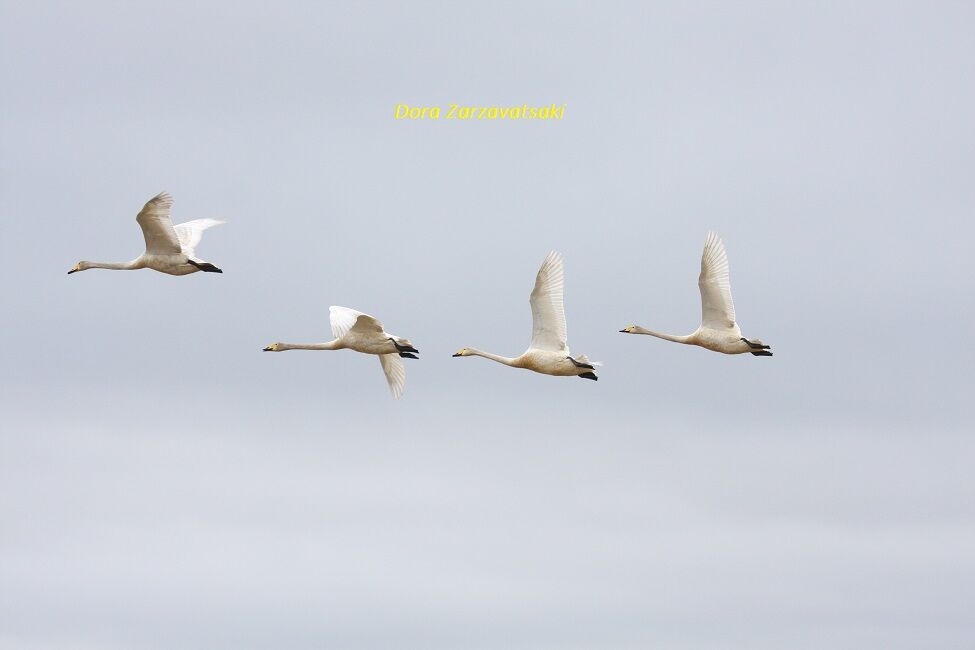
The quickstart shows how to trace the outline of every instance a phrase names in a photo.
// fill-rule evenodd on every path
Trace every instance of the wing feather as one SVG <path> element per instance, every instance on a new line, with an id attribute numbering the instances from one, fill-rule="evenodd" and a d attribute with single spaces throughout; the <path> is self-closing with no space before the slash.
<path id="1" fill-rule="evenodd" d="M 146 245 L 146 254 L 179 254 L 181 250 L 180 242 L 171 220 L 170 211 L 173 204 L 173 199 L 168 193 L 162 192 L 148 201 L 137 216 L 137 221 L 143 232 Z"/>
<path id="2" fill-rule="evenodd" d="M 706 327 L 720 329 L 734 327 L 736 322 L 735 310 L 731 294 L 728 259 L 722 239 L 712 230 L 708 235 L 702 257 L 699 282 L 702 304 L 702 324 Z"/>
<path id="3" fill-rule="evenodd" d="M 371 316 L 364 314 L 360 314 L 357 318 L 355 323 L 350 331 L 361 333 L 376 334 L 382 334 L 384 330 L 381 322 Z"/>
<path id="4" fill-rule="evenodd" d="M 183 253 L 191 257 L 194 255 L 196 246 L 198 245 L 202 238 L 204 231 L 212 227 L 225 223 L 226 221 L 208 218 L 195 220 L 175 225 L 174 229 Z"/>
<path id="5" fill-rule="evenodd" d="M 553 250 L 545 259 L 538 272 L 533 290 L 530 296 L 530 301 L 533 317 L 533 335 L 530 347 L 544 350 L 568 352 L 566 323 L 564 309 L 564 265 L 562 256 Z"/>
<path id="6" fill-rule="evenodd" d="M 391 393 L 394 399 L 399 399 L 404 391 L 406 377 L 405 364 L 397 353 L 378 355 Z"/>
<path id="7" fill-rule="evenodd" d="M 338 339 L 352 330 L 364 333 L 383 333 L 383 326 L 377 319 L 362 312 L 349 308 L 338 306 L 330 306 L 330 322 L 333 336 Z"/>

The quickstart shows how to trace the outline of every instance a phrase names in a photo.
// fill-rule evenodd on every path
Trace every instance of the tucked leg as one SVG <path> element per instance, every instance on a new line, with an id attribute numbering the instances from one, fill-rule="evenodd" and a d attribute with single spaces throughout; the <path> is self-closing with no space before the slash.
<path id="1" fill-rule="evenodd" d="M 222 273 L 222 270 L 214 265 L 208 262 L 197 262 L 188 258 L 187 262 L 202 271 L 207 272 L 218 273 Z"/>
<path id="2" fill-rule="evenodd" d="M 576 367 L 583 368 L 594 369 L 594 366 L 586 363 L 581 362 L 576 360 L 571 357 L 566 358 L 571 361 Z M 578 376 L 583 376 L 582 374 Z"/>
<path id="3" fill-rule="evenodd" d="M 409 345 L 402 345 L 398 343 L 395 339 L 391 338 L 389 340 L 391 341 L 399 352 L 418 353 L 420 352 L 417 349 Z"/>

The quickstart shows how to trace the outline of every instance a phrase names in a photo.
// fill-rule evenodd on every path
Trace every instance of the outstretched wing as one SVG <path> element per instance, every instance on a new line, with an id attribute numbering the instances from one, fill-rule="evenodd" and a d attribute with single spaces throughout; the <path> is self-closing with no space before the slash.
<path id="1" fill-rule="evenodd" d="M 367 333 L 379 333 L 383 332 L 383 326 L 377 319 L 356 310 L 339 306 L 330 306 L 330 321 L 332 333 L 335 338 L 340 338 L 353 329 L 358 332 Z"/>
<path id="2" fill-rule="evenodd" d="M 551 251 L 538 271 L 533 291 L 529 297 L 533 316 L 533 335 L 530 347 L 543 350 L 568 352 L 566 324 L 563 299 L 564 281 L 563 258 L 557 251 Z"/>
<path id="3" fill-rule="evenodd" d="M 173 202 L 172 198 L 167 192 L 162 192 L 148 201 L 137 216 L 137 221 L 142 229 L 146 245 L 146 254 L 179 254 L 182 249 L 171 219 L 170 212 Z"/>
<path id="4" fill-rule="evenodd" d="M 394 399 L 398 399 L 402 394 L 404 390 L 406 377 L 405 364 L 398 354 L 395 353 L 379 355 L 379 359 L 386 377 L 390 391 Z"/>
<path id="5" fill-rule="evenodd" d="M 191 257 L 194 255 L 196 247 L 201 240 L 204 231 L 212 227 L 225 223 L 226 221 L 208 218 L 195 220 L 173 226 L 183 253 Z"/>
<path id="6" fill-rule="evenodd" d="M 730 286 L 729 267 L 725 248 L 720 238 L 715 232 L 711 231 L 708 236 L 702 257 L 699 282 L 702 304 L 702 324 L 707 328 L 724 329 L 735 326 L 736 319 Z"/>
<path id="7" fill-rule="evenodd" d="M 350 331 L 361 333 L 371 333 L 380 334 L 384 331 L 381 322 L 376 319 L 375 318 L 365 314 L 359 314 L 354 325 Z"/>

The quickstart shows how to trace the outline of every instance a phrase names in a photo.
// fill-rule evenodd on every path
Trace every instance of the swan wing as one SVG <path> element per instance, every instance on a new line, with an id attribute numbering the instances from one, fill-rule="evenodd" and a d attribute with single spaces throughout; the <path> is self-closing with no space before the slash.
<path id="1" fill-rule="evenodd" d="M 390 391 L 394 399 L 399 399 L 404 390 L 406 377 L 405 364 L 398 354 L 395 353 L 379 355 L 379 359 L 388 383 Z"/>
<path id="2" fill-rule="evenodd" d="M 171 219 L 170 212 L 173 202 L 172 198 L 167 192 L 162 192 L 148 201 L 137 216 L 137 221 L 142 229 L 146 245 L 146 254 L 179 254 L 182 249 Z"/>
<path id="3" fill-rule="evenodd" d="M 335 338 L 339 338 L 345 335 L 355 324 L 357 318 L 363 313 L 356 310 L 339 306 L 330 306 L 329 310 L 330 322 L 332 333 Z"/>
<path id="4" fill-rule="evenodd" d="M 363 334 L 382 334 L 384 330 L 381 322 L 371 316 L 364 314 L 360 314 L 357 318 L 354 325 L 350 331 L 351 331 Z"/>
<path id="5" fill-rule="evenodd" d="M 338 306 L 330 306 L 330 322 L 333 336 L 338 339 L 352 330 L 363 333 L 379 333 L 383 332 L 383 326 L 377 319 L 362 312 L 349 308 Z"/>
<path id="6" fill-rule="evenodd" d="M 174 228 L 183 253 L 191 257 L 194 255 L 196 246 L 198 245 L 202 238 L 204 231 L 212 227 L 225 223 L 223 220 L 211 219 L 208 218 L 195 220 L 175 225 Z"/>
<path id="7" fill-rule="evenodd" d="M 702 326 L 717 329 L 723 329 L 733 327 L 736 321 L 735 311 L 730 286 L 728 258 L 722 240 L 715 232 L 711 231 L 708 236 L 702 257 L 699 282 L 702 304 Z"/>
<path id="8" fill-rule="evenodd" d="M 529 297 L 533 316 L 533 332 L 531 347 L 543 350 L 568 352 L 566 324 L 563 299 L 564 287 L 564 277 L 563 258 L 557 251 L 551 251 L 538 271 L 533 291 Z"/>

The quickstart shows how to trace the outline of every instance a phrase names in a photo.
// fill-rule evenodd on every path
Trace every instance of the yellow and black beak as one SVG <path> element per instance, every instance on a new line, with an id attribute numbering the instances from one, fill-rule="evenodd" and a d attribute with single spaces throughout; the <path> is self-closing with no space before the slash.
<path id="1" fill-rule="evenodd" d="M 268 347 L 263 348 L 263 351 L 273 351 L 273 350 L 271 346 L 266 346 Z"/>
<path id="2" fill-rule="evenodd" d="M 452 357 L 459 357 L 463 356 L 460 352 L 453 354 Z"/>

